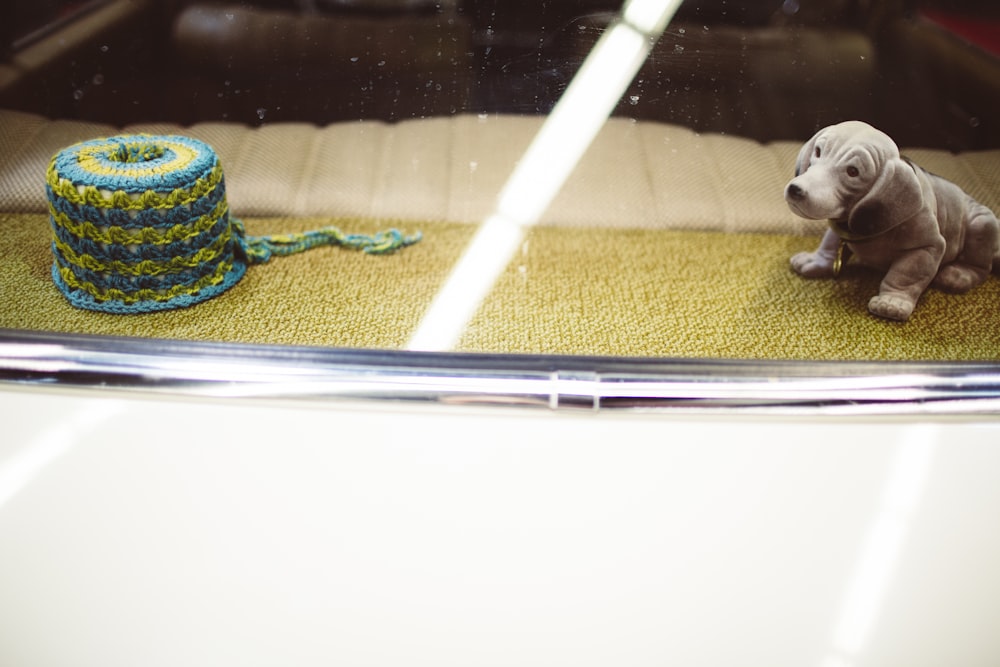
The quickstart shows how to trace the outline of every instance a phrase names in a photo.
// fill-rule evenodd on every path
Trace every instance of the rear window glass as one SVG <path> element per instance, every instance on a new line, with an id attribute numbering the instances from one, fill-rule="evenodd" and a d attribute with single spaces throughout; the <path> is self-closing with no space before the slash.
<path id="1" fill-rule="evenodd" d="M 995 361 L 1000 354 L 1000 234 L 993 211 L 1000 210 L 999 13 L 987 2 L 703 1 L 267 0 L 252 2 L 97 2 L 15 2 L 2 31 L 0 207 L 4 223 L 1 328 L 27 331 L 332 348 L 638 358 L 803 361 Z M 135 203 L 143 190 L 168 181 L 189 198 L 160 194 L 148 215 L 176 236 L 139 235 Z M 100 168 L 54 168 L 54 155 L 95 151 Z M 168 158 L 179 153 L 207 160 L 204 172 Z M 106 195 L 102 205 L 86 202 L 87 187 Z M 212 189 L 193 182 L 215 172 Z"/>

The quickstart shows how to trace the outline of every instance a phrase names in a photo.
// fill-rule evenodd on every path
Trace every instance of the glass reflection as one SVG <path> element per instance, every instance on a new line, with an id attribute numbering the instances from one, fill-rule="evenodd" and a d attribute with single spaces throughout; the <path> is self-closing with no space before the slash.
<path id="1" fill-rule="evenodd" d="M 853 575 L 846 585 L 846 592 L 832 637 L 832 650 L 820 667 L 851 667 L 865 647 L 869 636 L 878 622 L 880 608 L 891 584 L 899 560 L 910 523 L 922 497 L 936 447 L 941 438 L 940 426 L 927 424 L 907 427 L 901 433 L 894 457 L 891 462 L 880 506 L 875 511 L 865 539 L 861 546 Z"/>
<path id="2" fill-rule="evenodd" d="M 45 472 L 48 467 L 65 456 L 109 423 L 127 408 L 123 401 L 94 399 L 83 404 L 70 412 L 61 414 L 46 427 L 37 429 L 30 439 L 21 441 L 12 433 L 13 439 L 0 448 L 0 509 Z"/>
<path id="3" fill-rule="evenodd" d="M 631 0 L 245 0 L 241 2 L 92 0 L 37 3 L 0 29 L 7 58 L 0 68 L 0 107 L 11 146 L 0 163 L 4 212 L 45 215 L 38 175 L 55 149 L 121 127 L 189 133 L 210 142 L 224 159 L 233 211 L 245 218 L 330 216 L 401 224 L 411 230 L 450 224 L 422 247 L 443 250 L 392 277 L 405 309 L 369 318 L 336 307 L 367 291 L 368 281 L 322 303 L 302 298 L 299 315 L 323 314 L 310 327 L 190 334 L 229 341 L 377 349 L 398 348 L 659 358 L 996 360 L 991 310 L 965 303 L 969 321 L 983 323 L 984 336 L 968 336 L 954 316 L 959 300 L 948 299 L 934 331 L 912 347 L 913 335 L 831 335 L 844 319 L 834 308 L 855 308 L 841 293 L 851 280 L 806 296 L 783 280 L 790 236 L 811 235 L 779 199 L 798 144 L 823 124 L 855 117 L 883 126 L 926 169 L 954 177 L 989 207 L 1000 205 L 991 171 L 996 163 L 995 44 L 962 28 L 996 17 L 982 2 L 746 2 Z M 362 272 L 326 263 L 324 273 L 296 270 L 296 291 Z M 19 319 L 7 314 L 3 327 L 85 330 L 63 317 Z M 767 237 L 766 245 L 743 248 L 742 231 Z M 721 296 L 718 274 L 728 275 L 730 293 Z M 188 333 L 165 327 L 155 334 L 183 338 Z M 274 302 L 255 289 L 252 305 Z M 707 270 L 695 277 L 681 262 Z M 703 233 L 726 233 L 722 245 Z M 470 322 L 457 345 L 453 333 Z M 821 318 L 806 323 L 799 311 Z"/>
<path id="4" fill-rule="evenodd" d="M 408 345 L 411 350 L 439 351 L 451 349 L 522 240 L 524 228 L 535 224 L 552 201 L 620 99 L 648 55 L 653 44 L 680 5 L 682 0 L 630 0 L 623 8 L 622 19 L 602 36 L 541 128 L 499 195 L 497 210 L 483 225 L 430 308 Z"/>

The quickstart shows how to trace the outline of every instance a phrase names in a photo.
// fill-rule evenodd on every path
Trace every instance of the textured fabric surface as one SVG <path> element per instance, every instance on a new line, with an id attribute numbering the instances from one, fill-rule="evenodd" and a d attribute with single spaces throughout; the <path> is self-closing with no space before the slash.
<path id="1" fill-rule="evenodd" d="M 473 229 L 462 224 L 435 230 L 435 243 L 419 243 L 395 255 L 373 255 L 333 246 L 315 248 L 306 253 L 277 258 L 249 269 L 243 279 L 227 292 L 193 307 L 155 313 L 123 315 L 81 310 L 70 305 L 51 281 L 51 232 L 46 216 L 35 214 L 0 214 L 0 226 L 8 231 L 0 237 L 0 327 L 20 329 L 210 341 L 389 348 L 402 346 L 446 273 L 451 261 L 460 253 Z M 246 221 L 249 234 L 272 234 L 304 232 L 332 223 L 349 232 L 374 233 L 385 225 L 372 222 L 305 218 Z"/>
<path id="2" fill-rule="evenodd" d="M 950 295 L 931 290 L 924 296 L 909 323 L 882 321 L 866 313 L 867 300 L 877 289 L 880 276 L 850 265 L 838 281 L 807 281 L 791 273 L 788 256 L 813 245 L 814 239 L 795 235 L 628 229 L 614 234 L 598 228 L 543 227 L 532 230 L 462 337 L 459 348 L 464 351 L 666 357 L 835 360 L 1000 360 L 1000 279 L 994 276 L 968 295 Z M 242 281 L 226 293 L 191 308 L 138 315 L 116 315 L 78 310 L 68 304 L 50 280 L 50 228 L 42 214 L 0 214 L 0 305 L 0 327 L 80 333 L 253 343 L 384 348 L 403 347 L 474 232 L 472 224 L 394 222 L 406 231 L 422 230 L 425 240 L 401 253 L 376 257 L 329 247 L 251 267 Z M 331 223 L 346 230 L 371 233 L 386 220 L 248 219 L 248 231 L 255 234 L 300 231 Z"/>
<path id="3" fill-rule="evenodd" d="M 477 223 L 488 217 L 508 176 L 544 121 L 539 117 L 459 115 L 388 124 L 377 122 L 342 123 L 321 127 L 305 124 L 277 124 L 254 129 L 236 124 L 206 123 L 184 128 L 167 124 L 134 125 L 123 128 L 73 121 L 53 121 L 20 112 L 0 111 L 0 212 L 45 212 L 44 171 L 51 156 L 70 144 L 117 133 L 184 134 L 213 146 L 225 170 L 230 206 L 236 216 L 330 216 L 443 221 Z M 541 221 L 550 225 L 820 234 L 825 223 L 805 221 L 790 214 L 781 194 L 791 175 L 799 144 L 787 142 L 764 144 L 737 137 L 697 133 L 679 126 L 614 118 L 606 124 Z M 956 155 L 938 150 L 907 150 L 923 167 L 954 180 L 987 206 L 1000 211 L 1000 150 Z"/>

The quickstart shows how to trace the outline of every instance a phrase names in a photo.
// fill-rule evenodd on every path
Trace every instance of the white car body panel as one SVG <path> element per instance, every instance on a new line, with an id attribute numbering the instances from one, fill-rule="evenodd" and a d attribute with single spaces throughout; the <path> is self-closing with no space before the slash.
<path id="1" fill-rule="evenodd" d="M 0 664 L 9 665 L 652 665 L 993 666 L 1000 657 L 1000 483 L 1000 423 L 990 417 L 798 417 L 554 411 L 358 402 L 270 401 L 0 385 L 4 433 L 0 461 Z"/>

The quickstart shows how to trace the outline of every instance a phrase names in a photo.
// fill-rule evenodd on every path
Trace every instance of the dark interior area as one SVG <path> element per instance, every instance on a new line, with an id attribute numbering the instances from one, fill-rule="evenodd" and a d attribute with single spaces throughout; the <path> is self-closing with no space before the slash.
<path id="1" fill-rule="evenodd" d="M 26 2 L 17 0 L 3 27 L 4 62 L 0 67 L 0 106 L 51 117 L 123 124 L 136 121 L 272 123 L 293 121 L 319 124 L 358 119 L 397 120 L 460 113 L 544 114 L 549 111 L 621 5 L 614 0 L 261 0 L 246 2 L 112 0 Z M 825 124 L 849 118 L 866 120 L 883 128 L 902 143 L 962 150 L 1000 147 L 1000 62 L 997 55 L 1000 12 L 984 0 L 921 2 L 917 0 L 689 0 L 683 4 L 617 108 L 615 114 L 768 141 L 803 138 Z"/>

